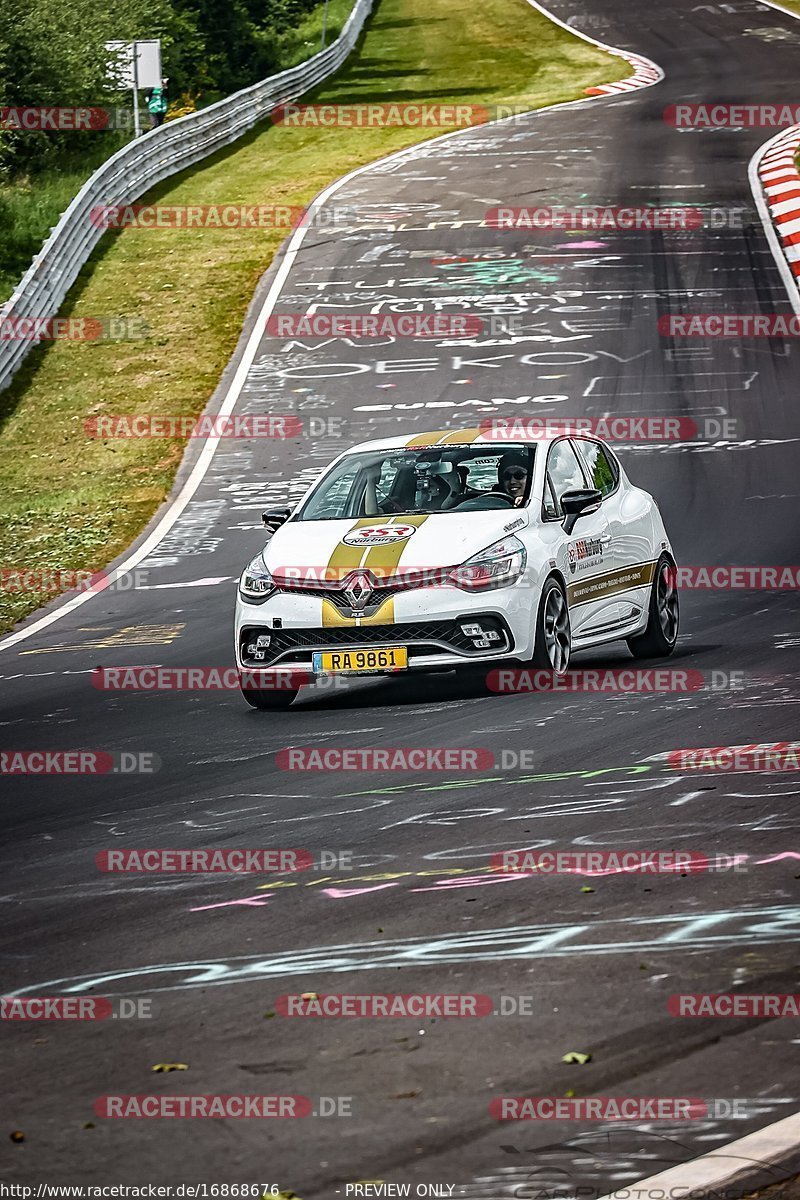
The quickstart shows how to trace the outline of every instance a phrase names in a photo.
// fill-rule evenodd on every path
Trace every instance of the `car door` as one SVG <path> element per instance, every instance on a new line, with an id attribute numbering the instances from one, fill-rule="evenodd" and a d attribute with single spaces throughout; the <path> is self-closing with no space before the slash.
<path id="1" fill-rule="evenodd" d="M 620 469 L 613 452 L 601 443 L 590 438 L 572 438 L 586 469 L 592 485 L 601 491 L 611 537 L 611 554 L 618 577 L 616 584 L 621 620 L 628 623 L 639 616 L 649 600 L 649 582 L 644 582 L 639 588 L 630 586 L 629 579 L 641 575 L 641 567 L 652 559 L 652 529 L 646 498 L 638 489 L 626 488 L 621 482 Z"/>
<path id="2" fill-rule="evenodd" d="M 542 514 L 545 537 L 549 541 L 551 536 L 557 564 L 567 582 L 567 590 L 573 639 L 575 643 L 599 633 L 619 622 L 619 603 L 606 593 L 605 578 L 614 568 L 611 552 L 611 534 L 604 504 L 595 512 L 580 517 L 569 536 L 562 529 L 563 513 L 561 498 L 566 492 L 590 486 L 584 467 L 569 439 L 563 438 L 554 442 L 549 449 L 545 476 Z"/>

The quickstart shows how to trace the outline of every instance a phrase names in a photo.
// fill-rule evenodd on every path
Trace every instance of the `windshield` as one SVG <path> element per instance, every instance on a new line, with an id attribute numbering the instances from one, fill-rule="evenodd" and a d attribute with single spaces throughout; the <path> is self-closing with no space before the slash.
<path id="1" fill-rule="evenodd" d="M 519 507 L 527 503 L 530 493 L 535 447 L 505 445 L 497 447 L 446 447 L 426 449 L 387 449 L 348 455 L 319 481 L 293 519 L 301 521 L 345 519 L 397 514 L 461 512 Z"/>

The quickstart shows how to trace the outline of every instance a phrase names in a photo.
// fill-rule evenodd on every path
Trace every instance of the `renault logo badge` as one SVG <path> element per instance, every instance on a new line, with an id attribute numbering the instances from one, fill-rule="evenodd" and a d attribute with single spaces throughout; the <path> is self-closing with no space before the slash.
<path id="1" fill-rule="evenodd" d="M 345 597 L 353 610 L 361 611 L 365 609 L 372 592 L 372 583 L 371 578 L 366 572 L 354 572 L 347 578 L 343 592 Z"/>

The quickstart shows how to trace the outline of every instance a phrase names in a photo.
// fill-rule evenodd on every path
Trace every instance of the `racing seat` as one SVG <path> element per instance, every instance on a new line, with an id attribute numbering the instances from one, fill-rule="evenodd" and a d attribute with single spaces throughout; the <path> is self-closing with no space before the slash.
<path id="1" fill-rule="evenodd" d="M 464 499 L 466 476 L 466 469 L 457 467 L 456 464 L 446 464 L 441 465 L 450 467 L 448 472 L 438 477 L 442 483 L 446 484 L 449 489 L 440 506 L 443 511 L 452 509 Z"/>
<path id="2" fill-rule="evenodd" d="M 412 466 L 404 466 L 399 468 L 388 494 L 380 506 L 380 511 L 385 514 L 406 511 L 414 508 L 415 490 L 415 476 Z"/>
<path id="3" fill-rule="evenodd" d="M 441 461 L 431 466 L 427 494 L 416 492 L 415 497 L 415 507 L 421 507 L 430 512 L 438 512 L 451 508 L 462 498 L 460 477 L 453 462 Z"/>

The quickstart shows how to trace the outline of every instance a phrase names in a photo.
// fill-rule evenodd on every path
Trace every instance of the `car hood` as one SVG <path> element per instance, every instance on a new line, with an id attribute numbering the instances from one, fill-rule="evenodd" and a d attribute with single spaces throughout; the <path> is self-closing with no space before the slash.
<path id="1" fill-rule="evenodd" d="M 383 575 L 412 568 L 429 568 L 457 566 L 501 538 L 518 532 L 529 524 L 528 510 L 504 509 L 458 515 L 454 512 L 381 518 L 289 522 L 277 530 L 265 546 L 264 559 L 270 573 L 281 575 L 289 570 L 301 578 L 307 573 L 309 578 L 335 578 L 351 569 L 362 567 Z"/>

